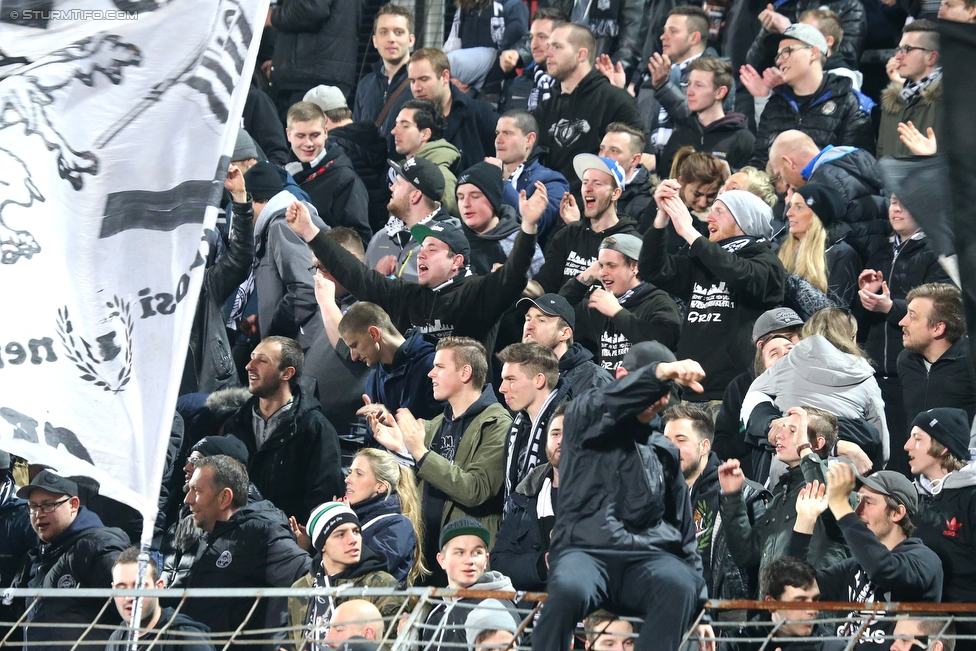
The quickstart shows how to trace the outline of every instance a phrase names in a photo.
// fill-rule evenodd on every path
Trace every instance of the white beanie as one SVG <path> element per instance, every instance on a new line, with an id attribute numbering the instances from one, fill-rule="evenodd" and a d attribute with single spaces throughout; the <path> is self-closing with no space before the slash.
<path id="1" fill-rule="evenodd" d="M 340 525 L 349 522 L 354 522 L 358 527 L 359 523 L 358 517 L 353 510 L 342 502 L 327 502 L 315 508 L 312 512 L 308 521 L 306 529 L 315 549 L 321 550 L 330 534 Z"/>

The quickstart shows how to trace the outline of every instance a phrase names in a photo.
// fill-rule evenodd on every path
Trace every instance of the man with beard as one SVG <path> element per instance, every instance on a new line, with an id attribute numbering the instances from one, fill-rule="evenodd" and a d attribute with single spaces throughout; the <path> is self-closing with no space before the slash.
<path id="1" fill-rule="evenodd" d="M 173 608 L 162 608 L 157 597 L 142 597 L 141 619 L 138 625 L 140 638 L 148 637 L 159 651 L 213 651 L 214 647 L 205 636 L 210 629 L 181 613 L 176 615 Z M 121 553 L 112 568 L 112 588 L 118 590 L 138 590 L 139 548 L 131 547 Z M 106 651 L 123 651 L 129 648 L 129 639 L 136 598 L 131 596 L 114 597 L 115 604 L 125 624 L 113 632 L 106 647 Z M 158 566 L 150 555 L 147 560 L 146 573 L 143 588 L 148 590 L 165 588 L 165 583 L 159 576 Z"/>
<path id="2" fill-rule="evenodd" d="M 440 201 L 445 189 L 444 177 L 438 165 L 422 157 L 410 157 L 401 165 L 388 161 L 396 176 L 391 188 L 392 196 L 387 207 L 391 216 L 385 228 L 378 231 L 370 241 L 366 251 L 366 265 L 386 276 L 414 282 L 418 280 L 416 259 L 420 246 L 410 235 L 410 228 L 417 224 L 426 224 L 434 222 L 449 222 L 460 228 L 460 221 L 450 216 Z"/>
<path id="3" fill-rule="evenodd" d="M 545 450 L 547 461 L 533 469 L 517 486 L 508 498 L 505 507 L 506 516 L 496 538 L 495 545 L 490 554 L 493 568 L 512 578 L 513 586 L 518 590 L 545 591 L 548 572 L 547 558 L 551 533 L 556 514 L 564 415 L 568 403 L 564 402 L 557 405 L 549 422 Z"/>
<path id="4" fill-rule="evenodd" d="M 938 407 L 953 407 L 965 410 L 971 423 L 976 412 L 976 380 L 972 363 L 960 290 L 953 285 L 942 283 L 929 283 L 912 289 L 907 295 L 907 313 L 898 324 L 903 330 L 903 349 L 897 360 L 898 375 L 902 383 L 906 418 L 909 423 L 922 411 Z"/>
<path id="5" fill-rule="evenodd" d="M 548 165 L 570 180 L 572 193 L 578 197 L 581 187 L 574 174 L 574 159 L 578 153 L 599 151 L 600 143 L 608 125 L 614 122 L 623 122 L 642 131 L 643 126 L 635 101 L 624 89 L 614 87 L 606 77 L 594 67 L 596 44 L 593 34 L 585 27 L 571 23 L 557 26 L 550 35 L 546 52 L 546 70 L 556 83 L 549 99 L 540 103 L 534 114 L 539 124 L 539 144 L 549 149 Z"/>
<path id="6" fill-rule="evenodd" d="M 523 64 L 522 72 L 518 77 L 506 84 L 499 110 L 505 112 L 515 109 L 534 111 L 540 102 L 549 98 L 553 80 L 546 72 L 546 50 L 549 37 L 556 25 L 568 21 L 568 16 L 557 7 L 541 7 L 533 14 L 529 33 L 523 36 L 513 49 L 502 52 L 498 60 L 503 70 L 510 66 L 513 70 L 518 62 Z"/>
<path id="7" fill-rule="evenodd" d="M 620 198 L 624 184 L 624 170 L 614 159 L 598 157 L 592 154 L 583 153 L 576 156 L 574 162 L 575 177 L 582 181 L 583 214 L 586 219 L 580 220 L 580 210 L 575 197 L 569 193 L 564 194 L 560 207 L 561 216 L 569 225 L 557 232 L 550 242 L 545 253 L 546 262 L 528 285 L 528 293 L 535 296 L 558 292 L 567 281 L 583 274 L 596 275 L 599 269 L 597 263 L 599 248 L 605 237 L 621 234 L 638 235 L 634 219 L 617 216 L 616 201 Z"/>
<path id="8" fill-rule="evenodd" d="M 248 475 L 264 496 L 287 515 L 304 521 L 315 506 L 345 492 L 340 463 L 339 441 L 335 430 L 322 413 L 318 401 L 298 383 L 304 369 L 304 355 L 294 340 L 276 336 L 264 339 L 255 349 L 247 366 L 248 389 L 252 396 L 225 425 L 224 432 L 240 439 L 249 450 Z"/>

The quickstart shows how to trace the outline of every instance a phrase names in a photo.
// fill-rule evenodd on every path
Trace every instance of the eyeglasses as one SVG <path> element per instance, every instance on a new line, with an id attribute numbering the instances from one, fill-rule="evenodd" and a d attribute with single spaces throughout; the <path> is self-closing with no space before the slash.
<path id="1" fill-rule="evenodd" d="M 895 49 L 896 55 L 906 56 L 912 52 L 918 50 L 927 52 L 932 50 L 928 48 L 906 45 L 900 45 Z"/>
<path id="2" fill-rule="evenodd" d="M 323 274 L 328 273 L 326 269 L 319 265 L 314 265 L 309 267 L 308 266 L 308 270 L 311 275 L 315 276 L 318 272 L 322 272 Z"/>
<path id="3" fill-rule="evenodd" d="M 35 515 L 39 512 L 46 514 L 50 514 L 63 504 L 71 500 L 70 496 L 62 500 L 54 503 L 28 504 L 28 509 L 30 514 Z"/>
<path id="4" fill-rule="evenodd" d="M 792 52 L 796 50 L 807 49 L 812 49 L 813 46 L 809 45 L 796 45 L 792 46 L 789 46 L 777 52 L 774 62 L 778 63 L 787 59 L 791 56 Z"/>

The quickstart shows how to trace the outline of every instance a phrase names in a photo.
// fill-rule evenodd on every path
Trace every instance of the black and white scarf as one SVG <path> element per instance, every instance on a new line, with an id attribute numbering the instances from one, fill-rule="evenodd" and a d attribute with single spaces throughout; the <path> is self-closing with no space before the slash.
<path id="1" fill-rule="evenodd" d="M 942 75 L 941 67 L 937 67 L 927 76 L 918 81 L 906 80 L 903 87 L 899 92 L 899 96 L 904 102 L 908 103 L 927 88 L 941 79 Z"/>
<path id="2" fill-rule="evenodd" d="M 763 238 L 758 238 L 747 236 L 739 236 L 737 237 L 729 238 L 723 241 L 720 246 L 730 253 L 734 253 L 750 245 L 767 241 Z"/>

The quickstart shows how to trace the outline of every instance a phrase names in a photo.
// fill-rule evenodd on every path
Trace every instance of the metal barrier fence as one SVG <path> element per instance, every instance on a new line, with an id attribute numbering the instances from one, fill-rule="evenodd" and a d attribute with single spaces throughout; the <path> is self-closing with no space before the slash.
<path id="1" fill-rule="evenodd" d="M 150 651 L 164 643 L 168 646 L 211 644 L 218 650 L 226 651 L 232 646 L 251 647 L 271 645 L 291 651 L 306 651 L 315 643 L 324 649 L 328 643 L 338 641 L 327 625 L 311 633 L 302 625 L 251 629 L 247 626 L 260 603 L 287 598 L 321 598 L 339 603 L 351 599 L 403 598 L 397 613 L 383 617 L 384 629 L 373 642 L 390 651 L 424 651 L 428 649 L 473 649 L 465 640 L 464 611 L 476 608 L 484 599 L 515 600 L 520 623 L 515 640 L 508 644 L 477 647 L 528 651 L 534 621 L 547 595 L 536 593 L 420 588 L 393 590 L 386 588 L 359 588 L 348 585 L 335 588 L 311 588 L 144 590 L 84 589 L 63 590 L 43 589 L 6 590 L 2 602 L 8 605 L 21 598 L 29 607 L 16 621 L 0 621 L 0 648 L 51 648 L 51 641 L 21 642 L 21 635 L 28 622 L 27 612 L 41 599 L 102 599 L 96 622 L 105 614 L 115 616 L 115 597 L 154 597 L 168 601 L 177 613 L 182 613 L 189 599 L 228 598 L 252 600 L 246 616 L 234 630 L 205 633 L 181 633 L 168 628 L 140 629 L 139 651 Z M 756 651 L 772 651 L 784 643 L 830 639 L 846 641 L 846 651 L 852 651 L 861 635 L 880 620 L 898 617 L 939 622 L 936 632 L 925 637 L 929 649 L 936 641 L 952 639 L 976 641 L 976 635 L 951 632 L 950 625 L 963 623 L 976 632 L 976 604 L 883 603 L 736 601 L 712 600 L 706 606 L 683 637 L 682 651 L 718 649 L 714 640 L 700 638 L 700 625 L 709 624 L 719 643 L 735 644 Z M 80 632 L 61 648 L 65 650 L 105 648 L 107 635 L 118 629 L 118 625 L 29 622 L 30 628 L 73 628 Z M 774 620 L 760 615 L 764 611 L 814 610 L 820 611 L 815 624 L 834 633 L 815 637 L 798 637 L 787 635 L 783 619 Z M 433 609 L 441 607 L 449 612 L 458 609 L 454 617 L 442 617 L 430 625 L 427 618 Z M 616 631 L 617 637 L 634 638 L 623 645 L 626 649 L 640 634 Z M 839 626 L 856 627 L 855 635 L 836 635 Z M 885 649 L 896 638 L 889 633 L 883 636 Z M 579 626 L 575 633 L 581 649 L 584 632 Z M 640 619 L 626 617 L 635 630 L 639 629 Z"/>

